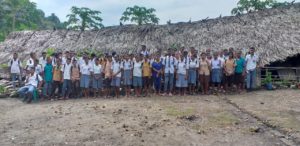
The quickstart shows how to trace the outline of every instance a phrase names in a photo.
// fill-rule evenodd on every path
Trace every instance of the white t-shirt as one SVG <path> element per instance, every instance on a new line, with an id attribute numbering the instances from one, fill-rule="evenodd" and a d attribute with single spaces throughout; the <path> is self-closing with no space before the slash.
<path id="1" fill-rule="evenodd" d="M 145 51 L 141 51 L 141 53 L 144 57 L 145 56 L 149 55 L 149 53 L 146 49 Z"/>
<path id="2" fill-rule="evenodd" d="M 38 83 L 39 82 L 43 80 L 41 76 L 35 73 L 33 74 L 35 75 L 27 77 L 27 83 L 24 85 L 31 85 L 35 87 L 37 87 Z"/>
<path id="3" fill-rule="evenodd" d="M 40 74 L 44 71 L 43 70 L 42 65 L 38 64 L 35 68 L 35 73 Z"/>
<path id="4" fill-rule="evenodd" d="M 62 65 L 61 71 L 63 72 L 63 79 L 70 80 L 71 78 L 71 70 L 72 64 L 71 63 L 69 64 L 65 63 L 67 64 Z"/>
<path id="5" fill-rule="evenodd" d="M 39 62 L 42 66 L 43 69 L 45 67 L 47 63 L 46 58 L 45 59 L 42 57 L 39 58 Z"/>
<path id="6" fill-rule="evenodd" d="M 66 64 L 67 62 L 65 61 L 67 61 L 66 57 L 62 57 L 61 61 L 62 59 L 62 65 Z"/>
<path id="7" fill-rule="evenodd" d="M 101 74 L 103 69 L 102 70 L 102 65 L 100 64 L 96 65 L 95 63 L 93 66 L 93 73 L 96 74 Z"/>
<path id="8" fill-rule="evenodd" d="M 246 69 L 247 71 L 256 69 L 256 68 L 258 61 L 258 55 L 254 54 L 253 56 L 250 54 L 248 54 L 245 59 L 246 63 Z"/>
<path id="9" fill-rule="evenodd" d="M 142 77 L 142 61 L 138 62 L 134 62 L 133 69 L 133 76 L 138 77 Z"/>
<path id="10" fill-rule="evenodd" d="M 21 61 L 20 63 L 19 59 L 13 60 L 15 59 L 13 59 L 9 61 L 8 66 L 12 68 L 11 69 L 10 72 L 13 73 L 20 74 L 20 69 L 21 63 L 20 65 Z"/>
<path id="11" fill-rule="evenodd" d="M 214 57 L 211 61 L 212 69 L 221 69 L 222 65 L 222 61 L 218 58 L 219 59 L 214 59 Z"/>
<path id="12" fill-rule="evenodd" d="M 122 68 L 122 67 L 120 62 L 117 62 L 113 61 L 111 67 L 113 74 L 119 73 L 115 76 L 117 77 L 121 77 L 121 72 L 120 72 Z"/>
<path id="13" fill-rule="evenodd" d="M 197 59 L 193 59 L 195 60 L 190 59 L 189 63 L 189 67 L 190 69 L 194 69 L 199 67 L 199 60 Z"/>
<path id="14" fill-rule="evenodd" d="M 189 68 L 188 64 L 184 61 L 178 61 L 177 66 L 177 73 L 180 74 L 186 75 L 187 71 L 186 73 L 187 68 L 188 70 Z"/>
<path id="15" fill-rule="evenodd" d="M 33 67 L 34 67 L 34 61 L 31 57 L 29 60 L 27 60 L 26 66 L 30 68 Z"/>
<path id="16" fill-rule="evenodd" d="M 123 61 L 123 66 L 124 70 L 131 70 L 132 68 L 132 62 L 130 60 L 126 61 L 127 60 Z"/>
<path id="17" fill-rule="evenodd" d="M 164 58 L 162 62 L 163 66 L 164 64 L 164 70 L 165 68 L 164 72 L 166 73 L 170 73 L 173 74 L 175 69 L 174 70 L 175 66 L 174 68 L 176 61 L 175 57 L 171 56 L 168 56 L 164 57 Z"/>
<path id="18" fill-rule="evenodd" d="M 85 64 L 80 65 L 80 70 L 81 74 L 88 75 L 90 75 L 92 70 L 92 66 L 91 68 L 90 64 L 83 63 Z"/>

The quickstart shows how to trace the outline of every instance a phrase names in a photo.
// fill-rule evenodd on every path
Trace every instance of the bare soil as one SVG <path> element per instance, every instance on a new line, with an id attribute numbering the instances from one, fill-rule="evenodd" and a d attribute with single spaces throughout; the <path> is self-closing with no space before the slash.
<path id="1" fill-rule="evenodd" d="M 150 146 L 154 145 L 163 146 L 184 146 L 188 145 L 207 146 L 271 146 L 300 145 L 298 139 L 300 139 L 300 103 L 299 90 L 280 90 L 276 91 L 260 91 L 236 95 L 205 96 L 167 97 L 162 97 L 107 99 L 98 98 L 96 99 L 73 99 L 65 101 L 50 101 L 32 104 L 24 104 L 19 99 L 9 98 L 0 99 L 0 145 L 4 146 L 17 145 L 15 146 L 48 145 L 73 145 L 84 146 L 114 145 L 137 146 L 141 145 Z"/>

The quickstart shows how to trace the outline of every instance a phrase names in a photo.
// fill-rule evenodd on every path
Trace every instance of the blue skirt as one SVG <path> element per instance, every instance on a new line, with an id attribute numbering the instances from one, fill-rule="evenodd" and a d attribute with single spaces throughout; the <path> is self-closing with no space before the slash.
<path id="1" fill-rule="evenodd" d="M 131 72 L 131 70 L 125 70 L 123 75 L 124 81 L 123 80 L 123 85 L 129 86 L 132 85 Z"/>
<path id="2" fill-rule="evenodd" d="M 215 83 L 221 83 L 221 77 L 222 73 L 221 75 L 221 69 L 212 69 L 212 82 Z"/>
<path id="3" fill-rule="evenodd" d="M 182 74 L 178 74 L 178 79 L 176 81 L 176 87 L 180 88 L 187 87 L 188 87 L 188 80 L 185 79 L 185 76 L 187 75 Z"/>
<path id="4" fill-rule="evenodd" d="M 82 74 L 80 80 L 80 87 L 83 88 L 89 88 L 90 82 L 90 75 L 86 75 Z"/>
<path id="5" fill-rule="evenodd" d="M 190 69 L 188 72 L 188 76 L 189 74 L 188 79 L 188 83 L 194 85 L 196 85 L 197 75 L 197 73 L 195 69 Z"/>

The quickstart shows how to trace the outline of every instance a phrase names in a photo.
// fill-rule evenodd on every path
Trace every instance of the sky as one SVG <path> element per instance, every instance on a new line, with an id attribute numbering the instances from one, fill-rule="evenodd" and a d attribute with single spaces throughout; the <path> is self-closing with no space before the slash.
<path id="1" fill-rule="evenodd" d="M 29 0 L 36 3 L 37 3 L 37 7 L 45 12 L 46 16 L 50 15 L 51 13 L 55 13 L 59 17 L 61 21 L 67 21 L 66 15 L 70 13 L 70 9 L 72 6 L 83 7 L 87 7 L 91 9 L 101 11 L 102 15 L 104 27 L 105 26 L 119 25 L 120 21 L 120 17 L 127 7 L 131 7 L 135 5 L 147 7 L 156 9 L 155 15 L 156 14 L 160 20 L 159 24 L 165 24 L 170 19 L 172 23 L 181 22 L 186 22 L 190 20 L 195 21 L 207 18 L 215 18 L 221 16 L 229 16 L 231 11 L 237 4 L 238 0 Z M 277 0 L 280 1 L 285 1 L 283 0 Z M 300 0 L 296 0 L 299 2 Z"/>

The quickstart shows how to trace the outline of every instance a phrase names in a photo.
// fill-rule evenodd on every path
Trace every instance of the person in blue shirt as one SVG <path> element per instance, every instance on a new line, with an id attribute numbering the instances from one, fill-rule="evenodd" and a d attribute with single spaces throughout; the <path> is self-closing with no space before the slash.
<path id="1" fill-rule="evenodd" d="M 154 82 L 155 92 L 156 90 L 156 95 L 159 95 L 160 94 L 161 78 L 163 65 L 162 64 L 159 56 L 157 56 L 156 55 L 155 60 L 152 64 L 152 69 L 153 69 L 152 73 L 152 77 Z"/>

